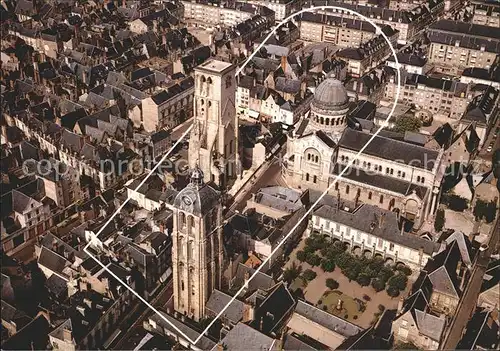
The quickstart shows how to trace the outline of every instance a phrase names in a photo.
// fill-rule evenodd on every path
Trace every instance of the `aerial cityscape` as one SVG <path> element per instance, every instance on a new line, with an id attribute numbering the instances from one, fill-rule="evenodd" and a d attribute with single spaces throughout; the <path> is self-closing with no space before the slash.
<path id="1" fill-rule="evenodd" d="M 1 292 L 1 350 L 277 350 L 500 350 L 500 0 L 2 0 L 0 8 L 1 50 Z"/>

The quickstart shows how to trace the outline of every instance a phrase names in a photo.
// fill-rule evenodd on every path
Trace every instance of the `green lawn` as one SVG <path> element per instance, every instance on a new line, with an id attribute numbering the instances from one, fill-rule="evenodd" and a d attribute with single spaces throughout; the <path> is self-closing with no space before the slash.
<path id="1" fill-rule="evenodd" d="M 359 306 L 355 299 L 345 294 L 338 290 L 333 291 L 328 291 L 322 296 L 321 300 L 322 304 L 318 304 L 318 307 L 324 310 L 324 306 L 326 306 L 328 312 L 338 316 L 351 322 L 356 323 L 356 321 L 360 316 L 363 312 L 359 312 Z M 337 309 L 337 305 L 340 298 L 343 302 L 341 311 Z M 354 316 L 358 316 L 355 320 Z"/>

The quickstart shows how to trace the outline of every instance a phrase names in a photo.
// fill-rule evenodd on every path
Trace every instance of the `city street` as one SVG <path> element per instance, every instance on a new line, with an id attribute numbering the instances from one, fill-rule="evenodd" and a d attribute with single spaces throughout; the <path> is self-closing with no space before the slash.
<path id="1" fill-rule="evenodd" d="M 457 308 L 457 311 L 448 329 L 448 333 L 443 340 L 441 347 L 442 350 L 454 350 L 462 337 L 462 335 L 467 324 L 476 307 L 478 297 L 483 282 L 483 278 L 490 259 L 490 255 L 494 252 L 498 245 L 500 229 L 500 222 L 497 215 L 496 224 L 492 228 L 488 249 L 483 252 L 479 252 L 469 282 Z"/>
<path id="2" fill-rule="evenodd" d="M 156 313 L 140 301 L 139 300 L 134 308 L 117 328 L 123 331 L 124 333 L 119 335 L 111 344 L 108 348 L 119 350 L 131 350 L 139 343 L 142 338 L 137 337 L 143 334 L 143 330 L 142 325 L 143 321 L 153 313 Z M 173 282 L 171 278 L 157 293 L 150 303 L 156 308 L 160 308 L 164 306 L 173 294 Z"/>

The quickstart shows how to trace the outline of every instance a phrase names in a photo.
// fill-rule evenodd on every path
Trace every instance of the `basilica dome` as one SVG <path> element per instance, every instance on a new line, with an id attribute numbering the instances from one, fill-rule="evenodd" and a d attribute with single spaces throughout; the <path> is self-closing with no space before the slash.
<path id="1" fill-rule="evenodd" d="M 316 89 L 314 95 L 313 103 L 314 107 L 326 110 L 341 110 L 346 108 L 348 104 L 349 100 L 346 89 L 340 81 L 331 77 L 324 80 Z"/>

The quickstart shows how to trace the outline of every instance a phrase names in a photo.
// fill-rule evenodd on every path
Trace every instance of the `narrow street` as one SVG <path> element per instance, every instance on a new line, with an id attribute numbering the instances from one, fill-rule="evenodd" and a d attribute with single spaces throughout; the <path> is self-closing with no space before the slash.
<path id="1" fill-rule="evenodd" d="M 479 252 L 468 284 L 463 296 L 459 303 L 456 313 L 448 329 L 448 333 L 445 337 L 441 345 L 441 350 L 454 350 L 462 337 L 465 328 L 470 318 L 476 307 L 478 297 L 482 284 L 484 275 L 489 262 L 491 253 L 493 252 L 498 244 L 500 229 L 500 222 L 497 215 L 496 224 L 492 228 L 488 249 L 483 252 Z"/>
<path id="2" fill-rule="evenodd" d="M 110 345 L 108 349 L 125 350 L 132 350 L 141 339 L 137 340 L 136 335 L 140 335 L 143 321 L 153 313 L 155 313 L 140 301 L 139 301 L 132 310 L 117 328 L 123 331 L 124 333 L 119 335 Z M 150 303 L 156 308 L 160 308 L 163 307 L 173 294 L 173 282 L 171 278 L 157 293 Z"/>

